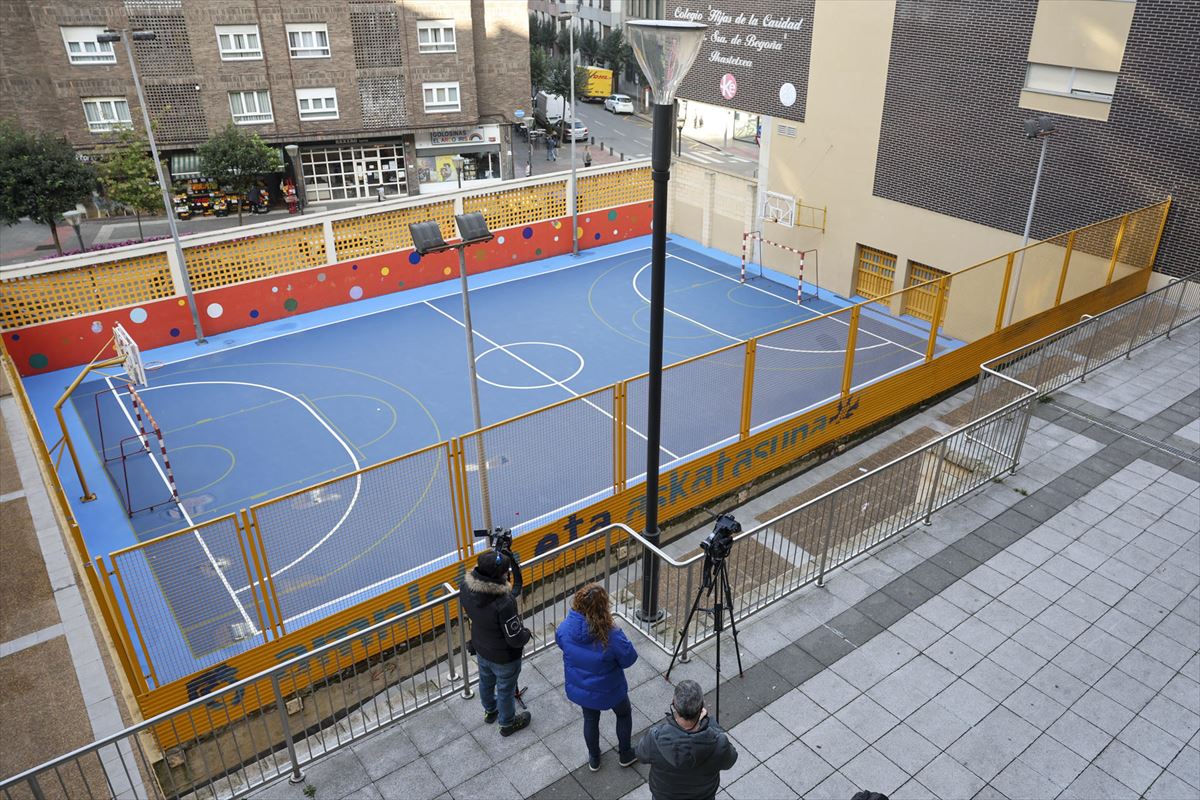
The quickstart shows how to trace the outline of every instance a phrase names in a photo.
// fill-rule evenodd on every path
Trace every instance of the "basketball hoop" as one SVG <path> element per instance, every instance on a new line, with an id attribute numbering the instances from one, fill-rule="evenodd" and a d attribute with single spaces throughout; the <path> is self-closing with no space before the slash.
<path id="1" fill-rule="evenodd" d="M 146 367 L 143 361 L 137 344 L 119 322 L 113 325 L 113 342 L 118 356 L 123 359 L 126 373 L 130 383 L 136 386 L 143 386 L 147 385 Z"/>

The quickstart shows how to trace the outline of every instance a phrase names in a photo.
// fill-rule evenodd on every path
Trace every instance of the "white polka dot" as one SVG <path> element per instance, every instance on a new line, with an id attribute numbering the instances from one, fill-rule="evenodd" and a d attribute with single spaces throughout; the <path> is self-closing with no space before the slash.
<path id="1" fill-rule="evenodd" d="M 363 295 L 363 289 L 359 286 L 354 286 L 350 288 L 349 293 L 350 298 L 354 300 L 360 299 Z"/>
<path id="2" fill-rule="evenodd" d="M 145 322 L 148 317 L 147 311 L 144 308 L 138 307 L 133 309 L 129 313 L 129 317 L 132 322 L 138 324 Z"/>
<path id="3" fill-rule="evenodd" d="M 223 313 L 223 307 L 218 303 L 212 303 L 207 306 L 206 311 L 207 315 L 211 318 L 219 318 Z"/>
<path id="4" fill-rule="evenodd" d="M 795 86 L 792 83 L 788 82 L 781 85 L 779 92 L 779 99 L 781 104 L 786 107 L 791 107 L 795 102 L 797 98 L 797 94 Z"/>
<path id="5" fill-rule="evenodd" d="M 272 293 L 278 293 L 278 287 L 272 287 L 271 289 Z"/>
<path id="6" fill-rule="evenodd" d="M 91 326 L 92 333 L 101 333 L 103 329 L 103 324 L 99 321 L 94 321 Z"/>
<path id="7" fill-rule="evenodd" d="M 505 237 L 502 235 L 497 237 L 497 243 L 500 244 L 504 244 L 505 242 Z"/>
<path id="8" fill-rule="evenodd" d="M 612 234 L 615 235 L 613 236 L 618 235 L 618 229 L 613 229 Z"/>
<path id="9" fill-rule="evenodd" d="M 559 235 L 558 237 L 557 235 L 553 237 L 553 241 L 555 241 L 555 242 L 559 241 Z"/>

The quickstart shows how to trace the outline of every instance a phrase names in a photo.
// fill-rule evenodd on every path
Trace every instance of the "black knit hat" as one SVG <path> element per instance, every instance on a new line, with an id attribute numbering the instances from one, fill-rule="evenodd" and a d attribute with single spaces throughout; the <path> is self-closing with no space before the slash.
<path id="1" fill-rule="evenodd" d="M 495 580 L 503 579 L 510 570 L 510 560 L 504 553 L 494 550 L 487 550 L 478 557 L 476 570 L 481 576 Z"/>

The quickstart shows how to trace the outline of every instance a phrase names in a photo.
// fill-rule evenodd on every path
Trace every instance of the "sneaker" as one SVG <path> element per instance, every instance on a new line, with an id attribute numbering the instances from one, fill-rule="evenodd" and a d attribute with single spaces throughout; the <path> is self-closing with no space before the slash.
<path id="1" fill-rule="evenodd" d="M 595 772 L 599 771 L 600 767 L 600 756 L 598 755 L 593 756 L 589 754 L 589 759 L 588 764 L 590 771 Z"/>
<path id="2" fill-rule="evenodd" d="M 491 724 L 495 723 L 498 718 L 498 711 L 485 711 L 484 716 L 484 722 L 487 724 Z"/>
<path id="3" fill-rule="evenodd" d="M 619 755 L 619 763 L 621 767 L 628 767 L 637 763 L 638 759 L 636 755 L 632 750 L 630 752 Z"/>
<path id="4" fill-rule="evenodd" d="M 512 723 L 508 725 L 502 725 L 500 728 L 500 734 L 505 737 L 509 736 L 516 732 L 529 726 L 531 719 L 531 714 L 527 710 L 516 715 Z"/>

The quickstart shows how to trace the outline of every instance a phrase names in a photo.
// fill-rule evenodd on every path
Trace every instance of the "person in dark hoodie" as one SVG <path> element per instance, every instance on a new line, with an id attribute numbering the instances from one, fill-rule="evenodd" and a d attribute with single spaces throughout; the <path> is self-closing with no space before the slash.
<path id="1" fill-rule="evenodd" d="M 527 711 L 516 714 L 515 696 L 522 664 L 522 649 L 531 637 L 531 633 L 522 623 L 516 602 L 522 591 L 522 580 L 519 565 L 511 551 L 489 550 L 479 556 L 475 569 L 465 577 L 460 593 L 460 604 L 471 620 L 471 650 L 476 656 L 479 672 L 479 695 L 483 706 L 485 723 L 499 722 L 501 735 L 506 737 L 528 726 L 532 715 Z"/>
<path id="2" fill-rule="evenodd" d="M 589 769 L 599 771 L 601 754 L 600 747 L 599 720 L 603 709 L 615 712 L 619 763 L 624 768 L 638 762 L 631 745 L 632 712 L 624 670 L 634 664 L 638 656 L 636 650 L 623 631 L 614 625 L 608 594 L 602 585 L 590 582 L 574 594 L 571 610 L 556 631 L 556 642 L 563 652 L 565 688 L 568 699 L 582 707 L 584 722 L 584 737 L 589 755 Z"/>
<path id="3" fill-rule="evenodd" d="M 649 784 L 653 800 L 712 800 L 720 787 L 720 772 L 733 767 L 739 755 L 722 728 L 706 714 L 702 688 L 693 680 L 683 680 L 675 688 L 671 710 L 666 719 L 656 725 L 641 738 L 635 752 L 639 759 L 651 765 Z"/>

